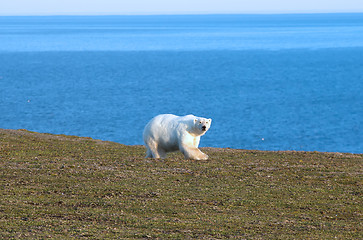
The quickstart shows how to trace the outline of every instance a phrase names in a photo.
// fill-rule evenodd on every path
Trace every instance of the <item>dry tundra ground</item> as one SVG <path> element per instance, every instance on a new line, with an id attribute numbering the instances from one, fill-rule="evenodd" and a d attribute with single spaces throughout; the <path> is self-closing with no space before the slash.
<path id="1" fill-rule="evenodd" d="M 145 148 L 141 146 L 131 146 L 73 136 L 43 134 L 21 130 L 0 130 L 0 177 L 1 181 L 0 222 L 0 238 L 35 239 L 51 238 L 60 239 L 80 238 L 87 239 L 166 239 L 325 239 L 362 239 L 362 182 L 363 154 L 304 152 L 276 152 L 207 148 L 202 149 L 211 157 L 206 161 L 184 160 L 181 153 L 174 153 L 164 160 L 144 159 Z"/>

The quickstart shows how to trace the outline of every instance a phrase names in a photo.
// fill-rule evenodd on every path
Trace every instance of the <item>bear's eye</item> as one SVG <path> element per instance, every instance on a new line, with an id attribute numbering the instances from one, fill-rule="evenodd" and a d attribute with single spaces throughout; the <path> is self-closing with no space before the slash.
<path id="1" fill-rule="evenodd" d="M 200 125 L 202 123 L 200 120 Z"/>

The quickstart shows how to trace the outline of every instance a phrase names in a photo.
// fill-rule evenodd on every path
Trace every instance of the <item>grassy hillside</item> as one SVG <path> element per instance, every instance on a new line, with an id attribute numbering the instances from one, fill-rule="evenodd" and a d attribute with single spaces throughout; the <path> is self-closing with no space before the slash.
<path id="1" fill-rule="evenodd" d="M 75 238 L 104 239 L 127 238 L 218 239 L 229 238 L 244 239 L 334 239 L 358 239 L 363 237 L 362 232 L 362 171 L 363 155 L 353 154 L 306 152 L 273 152 L 207 148 L 203 149 L 212 159 L 205 161 L 184 160 L 181 153 L 176 153 L 164 160 L 144 159 L 144 146 L 127 146 L 115 143 L 71 136 L 42 134 L 21 130 L 0 130 L 0 176 L 1 180 L 0 223 L 0 238 L 45 238 L 49 237 L 61 239 Z"/>

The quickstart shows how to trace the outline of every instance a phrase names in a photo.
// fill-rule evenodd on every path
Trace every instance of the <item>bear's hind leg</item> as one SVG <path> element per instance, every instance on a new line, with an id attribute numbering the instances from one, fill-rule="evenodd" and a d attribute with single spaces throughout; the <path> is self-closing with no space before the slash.
<path id="1" fill-rule="evenodd" d="M 163 158 L 162 159 L 166 158 L 166 151 L 159 146 L 158 148 L 158 152 L 159 158 Z"/>
<path id="2" fill-rule="evenodd" d="M 151 150 L 153 158 L 157 159 L 162 158 L 163 160 L 166 156 L 166 152 L 162 149 L 159 147 L 156 149 L 158 150 L 152 151 Z"/>
<path id="3" fill-rule="evenodd" d="M 157 158 L 158 155 L 157 150 L 157 146 L 155 142 L 155 141 L 149 139 L 148 141 L 145 141 L 147 149 L 146 156 L 146 158 Z"/>
<path id="4" fill-rule="evenodd" d="M 155 141 L 149 141 L 147 145 L 147 157 L 152 157 L 156 159 L 161 158 L 165 158 L 166 156 L 166 151 L 161 148 L 157 144 Z"/>
<path id="5" fill-rule="evenodd" d="M 153 156 L 151 151 L 149 147 L 147 147 L 147 150 L 145 158 L 152 158 Z"/>

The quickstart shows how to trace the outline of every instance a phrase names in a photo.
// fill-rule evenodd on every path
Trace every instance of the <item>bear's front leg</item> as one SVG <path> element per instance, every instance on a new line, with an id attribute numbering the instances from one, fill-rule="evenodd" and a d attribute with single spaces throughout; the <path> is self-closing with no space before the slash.
<path id="1" fill-rule="evenodd" d="M 186 145 L 181 145 L 180 148 L 180 150 L 184 155 L 186 159 L 201 160 L 206 160 L 208 159 L 208 155 L 202 152 L 197 148 L 191 145 L 192 146 Z"/>

